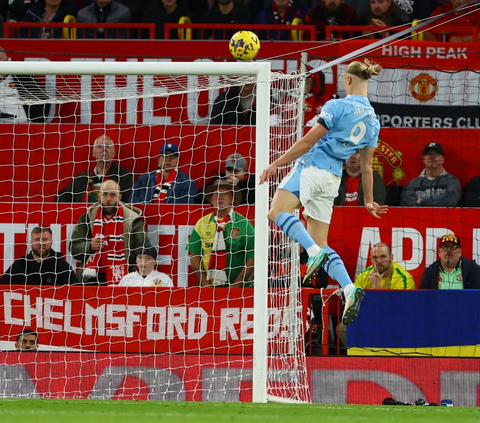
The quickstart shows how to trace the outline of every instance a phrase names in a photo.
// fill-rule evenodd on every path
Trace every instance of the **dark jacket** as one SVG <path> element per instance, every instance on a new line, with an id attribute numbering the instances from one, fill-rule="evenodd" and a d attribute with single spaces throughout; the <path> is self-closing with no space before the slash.
<path id="1" fill-rule="evenodd" d="M 470 260 L 462 256 L 461 258 L 462 264 L 462 272 L 464 289 L 480 289 L 480 267 L 474 260 Z M 420 289 L 438 289 L 438 275 L 441 265 L 440 258 L 424 270 L 420 285 Z"/>
<path id="2" fill-rule="evenodd" d="M 62 28 L 55 28 L 50 30 L 49 28 L 22 28 L 20 31 L 21 38 L 62 38 Z M 58 9 L 49 22 L 52 23 L 62 23 L 67 15 L 76 15 L 76 9 L 74 0 L 62 0 Z M 45 2 L 42 0 L 30 7 L 26 12 L 22 20 L 24 22 L 44 22 Z"/>
<path id="3" fill-rule="evenodd" d="M 125 6 L 115 1 L 112 1 L 106 6 L 103 9 L 99 8 L 95 0 L 94 0 L 92 4 L 80 10 L 77 15 L 77 22 L 82 23 L 130 23 L 131 21 L 130 10 Z M 127 32 L 127 28 L 119 29 L 113 28 L 106 30 L 103 28 L 98 28 L 95 32 L 95 28 L 89 28 L 85 29 L 77 29 L 80 38 L 84 38 L 88 39 L 95 38 L 109 38 L 113 39 L 118 38 L 122 39 L 129 38 Z"/>
<path id="4" fill-rule="evenodd" d="M 84 197 L 88 188 L 90 172 L 85 171 L 80 173 L 74 177 L 74 180 L 66 187 L 60 191 L 57 195 L 56 201 L 70 203 L 80 202 L 84 201 Z M 134 176 L 132 172 L 119 166 L 115 161 L 111 166 L 108 173 L 107 178 L 113 180 L 119 184 L 123 202 L 128 202 L 130 199 L 132 188 L 134 184 Z"/>
<path id="5" fill-rule="evenodd" d="M 329 11 L 326 7 L 324 2 L 318 4 L 309 11 L 305 19 L 305 24 L 310 24 L 315 26 L 317 31 L 316 40 L 326 40 L 326 35 L 325 26 L 340 25 L 360 25 L 364 23 L 353 8 L 345 3 L 341 3 L 339 8 L 334 12 Z M 338 32 L 334 33 L 332 38 L 342 38 L 346 39 L 352 37 L 348 31 L 340 34 Z"/>
<path id="6" fill-rule="evenodd" d="M 234 6 L 230 13 L 226 14 L 222 14 L 218 6 L 217 2 L 213 7 L 203 14 L 201 20 L 202 23 L 220 24 L 244 24 L 249 22 L 249 14 L 239 5 L 234 3 Z M 212 31 L 210 30 L 203 30 L 203 33 L 200 33 L 198 38 L 204 39 L 208 39 L 212 37 L 216 40 L 229 40 L 237 30 L 226 30 L 220 29 Z"/>
<path id="7" fill-rule="evenodd" d="M 242 107 L 240 97 L 240 87 L 235 86 L 228 89 L 217 97 L 212 108 L 210 120 L 210 124 L 229 125 L 256 125 L 256 105 L 254 100 L 251 110 L 244 110 Z"/>
<path id="8" fill-rule="evenodd" d="M 435 207 L 454 207 L 459 205 L 462 195 L 461 185 L 458 179 L 445 171 L 439 176 L 431 180 L 425 176 L 425 171 L 423 171 L 420 176 L 409 181 L 402 192 L 401 206 L 408 206 Z M 419 205 L 416 200 L 421 198 L 421 204 Z"/>
<path id="9" fill-rule="evenodd" d="M 480 175 L 471 179 L 467 186 L 465 194 L 465 198 L 464 205 L 467 207 L 480 207 Z"/>
<path id="10" fill-rule="evenodd" d="M 181 204 L 194 203 L 198 190 L 196 184 L 184 173 L 178 170 L 176 179 L 167 192 L 167 196 L 165 202 L 169 204 Z M 131 203 L 136 203 L 149 202 L 153 199 L 157 182 L 156 170 L 142 175 L 141 175 L 135 185 Z"/>
<path id="11" fill-rule="evenodd" d="M 305 17 L 307 13 L 308 9 L 300 0 L 293 0 L 293 5 L 289 8 L 286 16 L 277 20 L 274 13 L 274 2 L 272 1 L 265 4 L 264 10 L 257 15 L 255 21 L 256 24 L 291 24 L 295 18 L 299 18 L 305 21 Z M 258 35 L 260 39 L 279 40 L 290 40 L 290 31 L 286 30 L 272 30 L 268 32 L 265 30 L 259 30 Z"/>
<path id="12" fill-rule="evenodd" d="M 16 89 L 17 89 L 20 99 L 28 101 L 29 100 L 37 101 L 40 100 L 48 100 L 50 97 L 45 90 L 41 83 L 32 75 L 14 75 L 13 77 Z M 49 115 L 51 104 L 22 104 L 28 119 L 33 122 L 38 123 L 46 122 Z"/>
<path id="13" fill-rule="evenodd" d="M 35 260 L 31 252 L 15 261 L 5 273 L 0 280 L 0 284 L 4 284 L 35 285 L 39 286 L 58 285 L 77 284 L 78 280 L 72 268 L 63 258 L 62 254 L 51 250 L 50 256 L 42 260 L 40 263 Z"/>
<path id="14" fill-rule="evenodd" d="M 374 171 L 373 174 L 373 193 L 374 201 L 380 205 L 384 205 L 386 198 L 386 187 L 383 180 L 381 176 L 378 172 Z M 344 169 L 343 172 L 341 182 L 339 189 L 338 195 L 334 201 L 334 205 L 338 206 L 340 205 L 344 205 L 345 201 L 347 186 L 347 177 L 346 172 Z M 360 177 L 359 189 L 358 193 L 359 205 L 364 207 L 364 197 L 363 186 Z"/>
<path id="15" fill-rule="evenodd" d="M 145 10 L 140 20 L 141 23 L 155 23 L 155 39 L 164 39 L 164 25 L 167 23 L 179 23 L 180 18 L 184 16 L 191 17 L 192 15 L 189 9 L 181 1 L 177 0 L 177 7 L 172 13 L 168 14 L 165 9 L 161 0 L 152 0 Z M 178 39 L 178 29 L 170 30 L 170 39 Z M 142 31 L 142 38 L 147 38 L 147 31 Z"/>

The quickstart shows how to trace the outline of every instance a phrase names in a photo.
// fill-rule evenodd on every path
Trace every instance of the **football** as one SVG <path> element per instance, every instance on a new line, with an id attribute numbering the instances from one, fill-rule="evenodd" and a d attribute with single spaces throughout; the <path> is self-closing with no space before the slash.
<path id="1" fill-rule="evenodd" d="M 237 59 L 246 61 L 254 59 L 258 52 L 260 48 L 260 41 L 257 35 L 250 31 L 237 31 L 231 38 L 229 44 L 229 48 L 232 55 Z"/>

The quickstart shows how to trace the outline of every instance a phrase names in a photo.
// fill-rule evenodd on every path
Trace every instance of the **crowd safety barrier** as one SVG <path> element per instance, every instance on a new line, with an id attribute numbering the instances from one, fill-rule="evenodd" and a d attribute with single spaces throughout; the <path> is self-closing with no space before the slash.
<path id="1" fill-rule="evenodd" d="M 103 39 L 107 38 L 112 39 L 137 39 L 142 38 L 155 39 L 155 24 L 151 23 L 139 24 L 141 23 L 76 23 L 72 22 L 54 23 L 49 23 L 37 22 L 33 23 L 21 22 L 4 22 L 4 38 L 38 38 L 43 39 L 56 38 L 73 39 L 71 38 L 86 39 Z"/>
<path id="2" fill-rule="evenodd" d="M 371 25 L 354 26 L 348 25 L 325 26 L 325 37 L 326 41 L 330 41 L 353 38 L 354 36 L 362 34 L 366 37 L 374 37 L 378 35 L 379 38 L 381 33 L 383 35 L 393 32 L 399 32 L 408 27 L 407 25 L 394 27 L 388 26 L 387 27 Z M 414 30 L 412 33 L 412 40 L 420 41 L 424 40 L 424 31 L 428 31 L 438 36 L 438 41 L 448 42 L 451 41 L 451 34 L 461 32 L 463 36 L 467 36 L 471 35 L 475 43 L 478 38 L 478 28 L 474 26 L 443 26 L 443 25 L 436 28 L 427 29 L 423 28 L 421 32 L 417 34 Z M 416 26 L 415 20 L 411 26 Z"/>
<path id="3" fill-rule="evenodd" d="M 194 38 L 201 39 L 205 39 L 222 40 L 229 39 L 234 32 L 242 30 L 252 31 L 258 35 L 264 34 L 260 39 L 276 40 L 280 40 L 281 35 L 287 30 L 289 34 L 289 40 L 294 41 L 315 41 L 316 37 L 316 28 L 312 25 L 304 25 L 300 20 L 298 24 L 282 25 L 260 24 L 214 24 L 170 23 L 166 23 L 164 27 L 164 39 L 172 39 L 172 30 L 190 30 Z"/>

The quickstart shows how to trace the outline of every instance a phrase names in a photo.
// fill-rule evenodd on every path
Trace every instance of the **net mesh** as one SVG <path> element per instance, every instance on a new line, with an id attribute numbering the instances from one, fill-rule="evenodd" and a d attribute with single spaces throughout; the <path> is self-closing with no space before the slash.
<path id="1" fill-rule="evenodd" d="M 246 162 L 245 174 L 255 174 L 255 77 L 196 75 L 153 76 L 45 75 L 21 75 L 6 81 L 1 99 L 4 144 L 0 148 L 3 192 L 1 196 L 0 229 L 3 234 L 3 271 L 10 275 L 0 283 L 3 297 L 1 347 L 6 350 L 0 396 L 36 396 L 227 401 L 252 400 L 253 290 L 251 277 L 246 277 L 242 288 L 200 288 L 187 251 L 196 224 L 211 211 L 207 186 L 226 173 L 227 158 L 236 153 L 237 163 Z M 246 236 L 243 256 L 268 261 L 269 274 L 268 317 L 268 397 L 296 401 L 310 401 L 306 372 L 301 298 L 298 288 L 298 252 L 284 236 L 271 226 L 269 253 L 252 251 L 253 233 L 229 232 L 234 243 Z M 99 185 L 109 179 L 117 180 L 125 207 L 141 216 L 144 226 L 130 227 L 129 243 L 151 244 L 158 251 L 157 270 L 165 275 L 154 281 L 158 288 L 111 287 L 113 274 L 106 271 L 106 280 L 81 279 L 86 257 L 94 255 L 89 246 L 96 229 L 78 223 L 100 217 L 90 210 L 100 200 Z M 272 159 L 290 147 L 296 139 L 304 79 L 299 76 L 272 72 L 270 95 L 270 147 Z M 193 183 L 170 201 L 155 201 L 151 196 L 158 184 L 157 172 L 161 147 L 178 146 L 178 170 Z M 31 256 L 42 242 L 63 257 L 80 278 L 78 285 L 68 268 L 40 278 Z M 234 172 L 243 199 L 235 210 L 254 224 L 254 177 Z M 27 327 L 38 333 L 39 352 L 34 363 L 14 352 L 18 334 Z M 22 370 L 8 367 L 19 358 L 31 374 L 32 384 L 21 384 Z M 38 226 L 51 228 L 51 240 L 38 241 L 31 230 Z M 289 168 L 282 168 L 271 187 L 270 196 Z M 136 262 L 126 255 L 129 271 L 135 271 Z M 162 288 L 169 278 L 175 288 Z M 67 384 L 63 374 L 75 373 Z M 119 235 L 113 228 L 109 240 Z M 29 342 L 27 334 L 18 340 Z M 223 126 L 213 122 L 221 117 Z M 18 258 L 26 255 L 18 268 Z M 45 363 L 53 364 L 45 373 Z M 223 94 L 223 107 L 217 108 Z"/>

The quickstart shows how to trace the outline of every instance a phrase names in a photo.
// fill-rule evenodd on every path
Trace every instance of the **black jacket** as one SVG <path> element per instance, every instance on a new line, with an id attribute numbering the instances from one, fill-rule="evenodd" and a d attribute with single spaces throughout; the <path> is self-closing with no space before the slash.
<path id="1" fill-rule="evenodd" d="M 464 204 L 465 207 L 480 207 L 480 175 L 471 179 L 467 186 L 465 193 L 465 197 Z"/>
<path id="2" fill-rule="evenodd" d="M 462 262 L 462 272 L 464 289 L 480 289 L 480 267 L 474 260 L 470 260 L 462 256 L 461 258 Z M 441 264 L 439 259 L 425 269 L 422 278 L 420 285 L 420 289 L 438 289 L 438 274 Z"/>
<path id="3" fill-rule="evenodd" d="M 240 87 L 235 86 L 228 89 L 216 98 L 211 113 L 210 124 L 227 125 L 256 125 L 256 106 L 254 101 L 251 110 L 243 110 L 240 99 Z"/>
<path id="4" fill-rule="evenodd" d="M 64 260 L 62 254 L 51 250 L 51 255 L 47 258 L 43 259 L 40 263 L 35 260 L 31 252 L 15 261 L 5 273 L 0 280 L 0 284 L 38 285 L 38 286 L 78 284 L 78 279 L 70 265 Z"/>
<path id="5" fill-rule="evenodd" d="M 89 172 L 85 171 L 75 176 L 72 182 L 58 193 L 56 200 L 58 202 L 72 203 L 73 202 L 82 202 L 88 188 L 89 180 Z M 132 172 L 119 166 L 115 161 L 109 169 L 108 178 L 118 183 L 119 185 L 122 196 L 121 200 L 124 202 L 128 202 L 134 185 L 134 176 Z"/>
<path id="6" fill-rule="evenodd" d="M 23 100 L 31 100 L 36 101 L 41 100 L 45 101 L 51 98 L 47 93 L 41 83 L 32 75 L 13 75 L 15 86 L 17 89 L 19 97 Z M 47 118 L 48 118 L 51 105 L 49 104 L 22 104 L 28 119 L 33 122 L 40 123 L 46 122 Z"/>
<path id="7" fill-rule="evenodd" d="M 373 174 L 373 193 L 374 201 L 380 205 L 384 205 L 386 198 L 386 187 L 384 181 L 379 173 L 374 171 Z M 334 205 L 338 206 L 345 204 L 345 200 L 347 187 L 347 177 L 346 172 L 344 169 L 343 172 L 341 182 L 339 189 L 338 195 L 334 201 Z M 360 178 L 359 191 L 358 193 L 359 203 L 360 206 L 364 206 L 364 196 L 362 183 Z"/>

